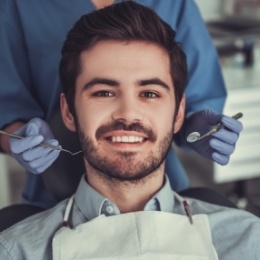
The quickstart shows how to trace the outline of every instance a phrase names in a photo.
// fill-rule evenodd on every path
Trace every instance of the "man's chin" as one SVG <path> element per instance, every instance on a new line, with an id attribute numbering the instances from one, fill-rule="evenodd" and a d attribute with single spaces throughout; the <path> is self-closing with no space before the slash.
<path id="1" fill-rule="evenodd" d="M 142 162 L 144 161 L 136 160 L 133 158 L 131 161 L 127 160 L 123 160 L 121 156 L 120 162 L 119 160 L 104 164 L 93 165 L 92 163 L 92 167 L 96 168 L 96 170 L 98 170 L 100 176 L 103 177 L 108 180 L 115 182 L 138 182 L 142 180 L 153 173 L 157 167 L 158 165 L 151 167 L 151 165 L 147 165 Z"/>
<path id="2" fill-rule="evenodd" d="M 130 183 L 136 183 L 141 181 L 151 174 L 152 173 L 147 173 L 141 172 L 143 173 L 123 172 L 123 171 L 119 173 L 112 173 L 112 174 L 107 172 L 103 172 L 103 174 L 105 177 L 107 179 L 113 182 Z"/>

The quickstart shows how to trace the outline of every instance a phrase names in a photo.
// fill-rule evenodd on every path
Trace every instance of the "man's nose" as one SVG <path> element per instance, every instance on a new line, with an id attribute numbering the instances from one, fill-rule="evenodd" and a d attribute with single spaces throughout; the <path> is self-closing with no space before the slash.
<path id="1" fill-rule="evenodd" d="M 140 121 L 142 118 L 142 114 L 140 109 L 140 105 L 137 99 L 138 98 L 131 97 L 127 96 L 129 97 L 120 98 L 117 103 L 114 111 L 112 115 L 112 118 L 115 120 L 122 120 L 128 122 Z"/>

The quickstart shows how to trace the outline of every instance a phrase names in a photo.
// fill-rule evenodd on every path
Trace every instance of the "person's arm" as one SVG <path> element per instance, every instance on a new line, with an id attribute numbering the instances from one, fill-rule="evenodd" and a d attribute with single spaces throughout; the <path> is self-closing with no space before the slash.
<path id="1" fill-rule="evenodd" d="M 224 128 L 221 133 L 215 135 L 202 141 L 191 144 L 187 142 L 187 136 L 191 130 L 194 131 L 204 128 L 207 132 L 214 126 L 215 122 L 220 123 L 222 118 L 224 118 L 224 124 L 227 117 L 223 117 L 222 113 L 227 94 L 224 82 L 217 52 L 198 9 L 193 0 L 175 0 L 176 7 L 174 16 L 176 20 L 173 24 L 176 30 L 176 40 L 180 43 L 186 54 L 188 67 L 188 80 L 185 92 L 186 96 L 186 119 L 180 132 L 176 135 L 174 139 L 177 145 L 185 149 L 192 149 L 205 157 L 223 165 L 228 163 L 230 155 L 233 153 L 239 134 L 242 129 L 242 124 L 235 120 L 228 118 L 229 126 Z"/>
<path id="2" fill-rule="evenodd" d="M 198 8 L 193 0 L 176 0 L 180 4 L 178 17 L 176 23 L 176 41 L 180 43 L 186 54 L 188 66 L 188 80 L 185 92 L 186 96 L 186 114 L 187 114 L 209 109 L 219 114 L 222 113 L 227 93 L 219 61 L 219 57 L 205 24 L 201 16 Z"/>
<path id="3" fill-rule="evenodd" d="M 32 86 L 31 77 L 30 64 L 28 56 L 28 49 L 26 45 L 26 39 L 23 28 L 23 24 L 20 20 L 20 15 L 16 5 L 16 1 L 2 0 L 0 2 L 0 83 L 0 129 L 12 132 L 14 130 L 16 130 L 22 126 L 21 121 L 27 122 L 34 117 L 43 117 L 44 113 L 42 108 L 34 96 L 34 89 L 36 86 Z M 10 152 L 8 145 L 8 137 L 1 136 L 1 142 L 2 152 Z"/>
<path id="4" fill-rule="evenodd" d="M 58 141 L 54 139 L 52 132 L 48 125 L 45 121 L 40 119 L 44 117 L 45 113 L 40 101 L 36 94 L 38 86 L 32 83 L 32 70 L 30 60 L 30 49 L 27 44 L 27 35 L 30 31 L 27 24 L 25 29 L 19 10 L 19 9 L 16 1 L 2 0 L 0 3 L 0 72 L 1 85 L 0 90 L 0 129 L 23 136 L 23 139 L 10 138 L 0 134 L 0 152 L 8 153 L 18 161 L 23 167 L 29 171 L 37 174 L 42 172 L 52 164 L 58 156 L 60 151 L 40 146 L 38 145 L 43 142 L 54 145 L 58 145 Z"/>
<path id="5" fill-rule="evenodd" d="M 155 6 L 158 13 L 167 22 L 171 25 L 176 32 L 176 41 L 180 43 L 186 54 L 188 69 L 188 79 L 185 92 L 186 96 L 186 107 L 184 124 L 179 133 L 174 136 L 174 140 L 177 145 L 185 149 L 194 150 L 205 157 L 222 164 L 227 164 L 230 156 L 234 149 L 242 128 L 241 123 L 234 120 L 230 121 L 232 125 L 225 129 L 224 133 L 212 136 L 201 142 L 191 144 L 186 141 L 189 129 L 201 129 L 202 125 L 208 132 L 213 125 L 212 122 L 216 122 L 220 123 L 223 117 L 222 113 L 227 94 L 219 62 L 219 58 L 215 47 L 208 32 L 204 22 L 201 16 L 198 8 L 193 0 L 166 0 Z M 223 150 L 215 141 L 216 139 L 228 149 Z M 232 136 L 231 144 L 226 138 L 226 136 Z M 214 154 L 215 151 L 218 155 Z"/>

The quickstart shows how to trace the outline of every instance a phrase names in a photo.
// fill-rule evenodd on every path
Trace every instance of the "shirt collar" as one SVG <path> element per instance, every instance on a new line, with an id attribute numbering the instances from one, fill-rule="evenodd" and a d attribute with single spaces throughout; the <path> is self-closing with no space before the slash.
<path id="1" fill-rule="evenodd" d="M 81 211 L 85 216 L 89 220 L 90 220 L 102 214 L 111 215 L 120 214 L 120 212 L 116 205 L 103 196 L 90 186 L 85 179 L 84 175 L 81 180 L 75 195 L 75 202 Z M 173 212 L 174 202 L 174 198 L 173 193 L 171 189 L 169 181 L 167 176 L 165 174 L 165 182 L 163 186 L 145 205 L 144 210 L 155 210 L 167 212 Z"/>
<path id="2" fill-rule="evenodd" d="M 174 204 L 174 199 L 173 192 L 171 188 L 169 180 L 166 174 L 164 179 L 165 179 L 163 187 L 146 203 L 144 210 L 146 210 L 148 205 L 152 203 L 153 201 L 157 201 L 159 207 L 157 210 L 165 212 L 173 212 Z"/>
<path id="3" fill-rule="evenodd" d="M 75 196 L 75 202 L 79 208 L 88 220 L 90 220 L 100 215 L 101 215 L 101 210 L 104 203 L 107 199 L 90 186 L 87 182 L 85 178 L 85 175 L 83 175 L 80 182 L 77 190 Z"/>

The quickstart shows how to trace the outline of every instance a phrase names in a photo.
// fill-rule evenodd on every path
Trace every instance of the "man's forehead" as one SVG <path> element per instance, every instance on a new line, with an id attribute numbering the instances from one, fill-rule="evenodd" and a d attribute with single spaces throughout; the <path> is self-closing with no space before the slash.
<path id="1" fill-rule="evenodd" d="M 168 86 L 173 89 L 173 83 L 170 70 L 170 64 L 169 59 L 164 50 L 156 45 L 140 41 L 123 42 L 119 41 L 100 41 L 91 48 L 81 53 L 81 68 L 79 78 L 84 78 L 84 85 L 96 78 L 112 81 L 116 81 L 120 84 L 122 82 L 126 83 L 131 81 L 131 83 L 140 81 L 150 81 L 156 78 L 164 84 L 158 84 Z M 81 85 L 83 87 L 83 81 Z"/>
<path id="2" fill-rule="evenodd" d="M 107 70 L 116 68 L 120 69 L 123 65 L 123 69 L 136 70 L 141 69 L 152 70 L 165 73 L 170 72 L 170 61 L 168 53 L 162 48 L 155 44 L 139 41 L 124 42 L 116 41 L 100 41 L 91 47 L 91 48 L 84 51 L 80 54 L 81 67 L 89 70 L 97 68 L 103 69 Z"/>

